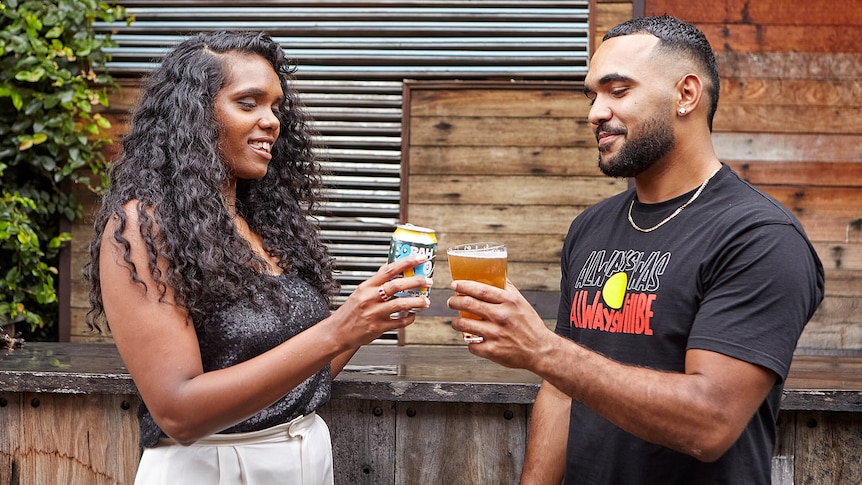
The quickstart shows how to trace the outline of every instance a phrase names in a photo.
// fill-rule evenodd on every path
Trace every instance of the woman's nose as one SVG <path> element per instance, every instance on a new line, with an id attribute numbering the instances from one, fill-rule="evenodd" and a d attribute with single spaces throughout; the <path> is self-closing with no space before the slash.
<path id="1" fill-rule="evenodd" d="M 280 126 L 280 121 L 276 113 L 270 110 L 265 110 L 259 122 L 260 125 L 266 128 L 271 129 Z"/>

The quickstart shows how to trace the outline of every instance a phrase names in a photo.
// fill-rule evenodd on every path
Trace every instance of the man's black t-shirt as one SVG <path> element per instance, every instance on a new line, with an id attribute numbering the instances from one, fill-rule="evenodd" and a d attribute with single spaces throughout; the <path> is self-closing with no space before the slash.
<path id="1" fill-rule="evenodd" d="M 687 349 L 702 349 L 720 353 L 772 370 L 778 377 L 776 384 L 737 442 L 717 462 L 705 463 L 667 448 L 644 441 L 620 429 L 578 403 L 572 402 L 566 472 L 566 484 L 769 484 L 776 423 L 782 389 L 799 336 L 823 297 L 823 268 L 797 219 L 778 203 L 739 178 L 725 165 L 691 205 L 658 229 L 648 233 L 637 231 L 628 223 L 627 215 L 635 195 L 633 189 L 588 208 L 572 222 L 562 253 L 561 299 L 556 332 L 621 363 L 682 373 Z M 660 204 L 646 205 L 634 202 L 631 215 L 640 227 L 652 227 L 691 197 L 690 193 Z"/>

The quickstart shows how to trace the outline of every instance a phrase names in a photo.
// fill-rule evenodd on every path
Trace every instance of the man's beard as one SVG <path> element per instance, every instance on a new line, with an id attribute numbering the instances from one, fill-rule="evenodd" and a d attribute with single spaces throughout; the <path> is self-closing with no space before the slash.
<path id="1" fill-rule="evenodd" d="M 665 119 L 654 118 L 644 125 L 645 131 L 638 137 L 625 139 L 618 153 L 607 159 L 603 158 L 601 146 L 599 149 L 598 166 L 606 176 L 621 178 L 630 177 L 636 177 L 651 167 L 674 147 L 674 137 L 672 125 Z M 628 132 L 614 129 L 605 125 L 600 125 L 597 130 L 621 134 Z"/>

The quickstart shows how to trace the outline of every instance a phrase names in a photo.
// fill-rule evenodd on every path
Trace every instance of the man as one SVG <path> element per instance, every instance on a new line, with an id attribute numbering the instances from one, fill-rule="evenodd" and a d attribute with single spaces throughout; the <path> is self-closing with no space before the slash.
<path id="1" fill-rule="evenodd" d="M 572 224 L 562 251 L 561 299 L 556 331 L 552 333 L 511 283 L 503 290 L 469 281 L 454 281 L 449 307 L 482 315 L 484 320 L 454 319 L 452 328 L 484 337 L 484 342 L 469 345 L 470 352 L 508 366 L 528 369 L 544 378 L 533 409 L 521 484 L 769 484 L 781 391 L 799 336 L 823 297 L 823 268 L 796 218 L 778 203 L 744 182 L 716 157 L 711 140 L 711 126 L 718 99 L 719 81 L 714 55 L 704 35 L 692 25 L 667 16 L 630 20 L 610 30 L 592 58 L 583 92 L 593 102 L 588 117 L 597 137 L 600 169 L 610 177 L 634 177 L 635 187 L 585 210 Z"/>

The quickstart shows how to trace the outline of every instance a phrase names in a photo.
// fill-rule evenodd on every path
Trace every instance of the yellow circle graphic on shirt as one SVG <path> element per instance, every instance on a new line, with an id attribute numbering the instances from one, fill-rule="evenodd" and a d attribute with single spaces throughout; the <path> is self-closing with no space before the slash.
<path id="1" fill-rule="evenodd" d="M 607 280 L 602 290 L 602 297 L 606 305 L 611 308 L 617 310 L 621 308 L 624 300 L 627 286 L 627 273 L 621 272 L 613 275 Z"/>

